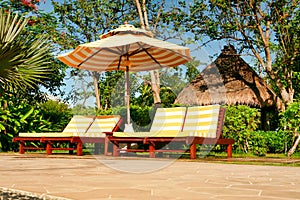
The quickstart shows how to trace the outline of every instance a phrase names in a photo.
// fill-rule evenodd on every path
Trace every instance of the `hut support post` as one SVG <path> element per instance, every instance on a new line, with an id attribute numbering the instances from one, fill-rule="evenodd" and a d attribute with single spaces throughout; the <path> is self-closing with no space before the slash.
<path id="1" fill-rule="evenodd" d="M 268 130 L 267 119 L 267 111 L 265 107 L 262 107 L 261 110 L 261 126 L 262 130 L 267 131 Z"/>

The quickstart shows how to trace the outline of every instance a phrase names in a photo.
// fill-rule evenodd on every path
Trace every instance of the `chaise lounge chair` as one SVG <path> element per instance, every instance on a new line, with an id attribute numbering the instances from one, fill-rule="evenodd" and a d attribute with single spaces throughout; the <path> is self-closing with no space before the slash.
<path id="1" fill-rule="evenodd" d="M 109 131 L 114 131 L 118 130 L 120 121 L 120 116 L 117 115 L 113 116 L 81 116 L 77 115 L 72 117 L 70 121 L 63 131 L 58 133 L 51 132 L 47 133 L 19 133 L 19 136 L 13 138 L 13 142 L 19 142 L 20 144 L 19 153 L 24 154 L 26 150 L 46 150 L 46 155 L 51 155 L 53 150 L 67 150 L 71 153 L 76 150 L 77 155 L 82 155 L 82 149 L 83 143 L 95 143 L 95 149 L 96 151 L 99 143 L 105 143 L 105 134 L 102 132 Z M 70 147 L 53 147 L 53 143 L 68 143 Z M 31 143 L 35 143 L 38 142 L 45 144 L 43 147 L 36 145 L 32 146 L 26 146 L 26 144 Z M 103 148 L 107 150 L 107 147 Z"/>
<path id="2" fill-rule="evenodd" d="M 232 139 L 223 138 L 222 133 L 223 126 L 225 115 L 225 108 L 223 108 L 219 105 L 211 105 L 209 106 L 201 106 L 189 107 L 188 106 L 183 129 L 183 133 L 187 138 L 187 143 L 190 144 L 190 158 L 195 160 L 196 156 L 196 145 L 199 144 L 203 145 L 204 144 L 215 145 L 219 144 L 220 145 L 225 145 L 228 158 L 232 157 L 232 145 L 234 144 L 234 140 Z"/>
<path id="3" fill-rule="evenodd" d="M 186 107 L 170 108 L 158 108 L 154 118 L 153 123 L 149 132 L 126 133 L 122 132 L 114 132 L 108 139 L 115 144 L 114 155 L 117 155 L 120 150 L 120 143 L 126 143 L 130 144 L 135 142 L 149 145 L 149 148 L 143 151 L 149 152 L 149 156 L 153 158 L 156 152 L 185 152 L 185 149 L 158 149 L 157 147 L 171 143 L 181 143 L 189 146 L 190 159 L 196 159 L 196 144 L 209 144 L 213 145 L 218 144 L 227 146 L 227 156 L 231 157 L 232 153 L 231 151 L 234 140 L 222 138 L 222 130 L 225 113 L 225 109 L 218 105 L 212 105 L 210 106 L 200 106 L 185 108 Z M 142 150 L 128 148 L 127 152 L 142 151 Z"/>
<path id="4" fill-rule="evenodd" d="M 172 138 L 181 136 L 185 117 L 186 109 L 185 107 L 177 107 L 173 108 L 158 108 L 156 111 L 151 127 L 149 132 L 113 132 L 112 135 L 108 137 L 111 142 L 114 143 L 114 154 L 115 156 L 119 155 L 119 152 L 125 150 L 120 148 L 120 144 L 127 143 L 127 152 L 150 152 L 150 157 L 155 157 L 154 146 L 150 144 L 148 149 L 131 149 L 130 146 L 131 143 L 149 144 L 149 138 Z M 156 150 L 157 153 L 160 150 Z"/>

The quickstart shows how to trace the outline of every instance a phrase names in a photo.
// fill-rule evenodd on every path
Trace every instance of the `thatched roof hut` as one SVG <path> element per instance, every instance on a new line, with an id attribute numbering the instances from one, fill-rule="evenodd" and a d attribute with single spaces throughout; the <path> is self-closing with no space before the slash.
<path id="1" fill-rule="evenodd" d="M 175 102 L 186 105 L 198 105 L 221 104 L 233 105 L 240 104 L 248 105 L 263 108 L 263 107 L 280 106 L 281 102 L 274 92 L 271 89 L 262 78 L 260 78 L 257 74 L 237 53 L 233 46 L 225 46 L 222 52 L 214 62 L 209 65 L 187 86 L 179 93 Z"/>

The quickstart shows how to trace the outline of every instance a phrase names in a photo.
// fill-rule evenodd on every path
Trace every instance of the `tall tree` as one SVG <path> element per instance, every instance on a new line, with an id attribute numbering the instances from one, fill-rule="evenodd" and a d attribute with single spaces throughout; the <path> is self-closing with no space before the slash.
<path id="1" fill-rule="evenodd" d="M 200 39 L 205 36 L 209 36 L 210 39 L 203 42 L 205 44 L 211 41 L 222 40 L 231 43 L 235 43 L 238 50 L 245 55 L 252 55 L 256 60 L 263 75 L 271 81 L 274 85 L 276 90 L 285 106 L 289 103 L 293 101 L 294 93 L 293 81 L 295 65 L 295 60 L 299 54 L 299 43 L 300 39 L 299 34 L 299 17 L 300 13 L 299 11 L 300 5 L 299 0 L 286 1 L 264 0 L 255 1 L 237 0 L 232 1 L 224 0 L 208 0 L 210 1 L 195 0 L 193 3 L 188 5 L 185 1 L 179 1 L 179 6 L 175 8 L 169 18 L 169 23 L 173 23 L 176 26 L 182 25 L 193 34 L 196 39 Z M 285 109 L 282 107 L 278 107 L 279 110 Z M 276 65 L 274 61 L 278 61 Z"/>
<path id="2" fill-rule="evenodd" d="M 122 23 L 126 21 L 130 21 L 135 18 L 135 13 L 132 5 L 129 0 L 119 0 L 112 2 L 107 0 L 99 1 L 94 0 L 92 1 L 75 0 L 77 1 L 70 0 L 66 0 L 63 2 L 52 1 L 54 6 L 54 11 L 58 15 L 61 22 L 61 26 L 60 28 L 62 36 L 58 41 L 61 47 L 61 50 L 67 50 L 74 49 L 78 45 L 82 43 L 91 42 L 99 39 L 101 35 L 110 30 L 117 27 Z M 98 72 L 89 72 L 91 77 L 93 77 L 94 86 L 98 109 L 102 109 L 100 93 L 99 87 L 98 83 L 100 75 Z"/>
<path id="3" fill-rule="evenodd" d="M 151 81 L 151 86 L 153 94 L 154 104 L 159 104 L 161 103 L 160 92 L 160 80 L 159 71 L 157 70 L 152 70 L 148 73 L 150 73 Z M 141 5 L 140 0 L 132 0 L 135 1 L 136 8 L 137 8 L 141 25 L 142 28 L 148 30 L 150 30 L 150 26 L 148 18 L 148 14 L 147 9 L 146 0 L 142 0 L 142 4 Z M 157 18 L 154 20 L 152 21 L 154 22 L 153 27 L 153 31 L 152 29 L 153 34 L 156 34 L 157 27 L 162 10 L 164 4 L 164 0 L 162 0 L 161 3 L 161 4 L 157 13 Z"/>

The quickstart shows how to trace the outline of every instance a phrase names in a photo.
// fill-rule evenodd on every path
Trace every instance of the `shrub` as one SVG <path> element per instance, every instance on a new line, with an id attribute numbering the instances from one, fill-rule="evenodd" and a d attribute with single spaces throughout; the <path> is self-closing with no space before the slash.
<path id="1" fill-rule="evenodd" d="M 151 125 L 151 121 L 154 111 L 155 111 L 154 108 L 147 106 L 142 107 L 135 105 L 131 105 L 130 108 L 131 122 L 133 125 L 134 130 L 138 132 L 141 131 L 149 131 Z M 126 122 L 127 115 L 127 111 L 126 107 L 124 107 L 118 106 L 120 107 L 115 107 L 110 110 L 110 114 L 115 114 L 120 115 L 123 119 L 125 124 Z M 123 127 L 120 128 L 123 129 Z"/>
<path id="2" fill-rule="evenodd" d="M 12 96 L 10 98 L 6 97 L 6 99 L 0 99 L 0 122 L 1 126 L 0 141 L 0 148 L 4 151 L 17 150 L 18 146 L 16 143 L 12 143 L 12 138 L 18 135 L 19 132 L 40 132 L 57 131 L 61 131 L 66 125 L 69 121 L 72 115 L 71 111 L 66 104 L 53 101 L 50 100 L 45 103 L 43 103 L 33 106 L 29 104 L 26 99 L 23 100 L 17 99 Z"/>
<path id="3" fill-rule="evenodd" d="M 235 145 L 234 143 L 233 147 L 235 150 L 242 151 L 246 153 L 250 150 L 249 141 L 251 137 L 259 137 L 257 136 L 251 136 L 251 132 L 252 133 L 257 130 L 260 124 L 260 114 L 259 109 L 255 108 L 251 108 L 248 106 L 243 105 L 239 105 L 237 106 L 227 106 L 226 109 L 225 121 L 223 129 L 223 133 L 224 137 L 231 138 L 235 140 Z M 251 141 L 251 143 L 256 143 L 253 141 Z"/>
<path id="4" fill-rule="evenodd" d="M 57 101 L 49 100 L 47 102 L 40 104 L 40 109 L 42 114 L 44 118 L 45 119 L 51 123 L 51 127 L 48 127 L 52 130 L 51 131 L 59 132 L 62 131 L 69 122 L 71 119 L 73 114 L 72 113 L 72 109 L 69 108 L 67 104 Z"/>
<path id="5" fill-rule="evenodd" d="M 263 134 L 260 133 L 262 132 L 253 131 L 251 132 L 250 130 L 248 137 L 246 141 L 248 142 L 248 151 L 253 154 L 259 156 L 265 156 L 267 152 L 267 143 L 266 139 Z"/>
<path id="6" fill-rule="evenodd" d="M 265 131 L 267 132 L 262 131 L 258 132 L 266 139 L 267 151 L 269 153 L 286 153 L 289 147 L 290 148 L 292 145 L 292 139 L 291 134 L 286 131 L 278 130 L 280 131 Z"/>
<path id="7" fill-rule="evenodd" d="M 280 120 L 281 130 L 283 130 L 287 132 L 291 135 L 292 140 L 293 140 L 297 137 L 298 137 L 295 143 L 289 151 L 288 156 L 290 156 L 295 151 L 297 146 L 299 142 L 300 132 L 299 134 L 300 115 L 300 102 L 298 99 L 298 101 L 291 103 L 288 106 L 284 112 L 280 113 Z"/>

